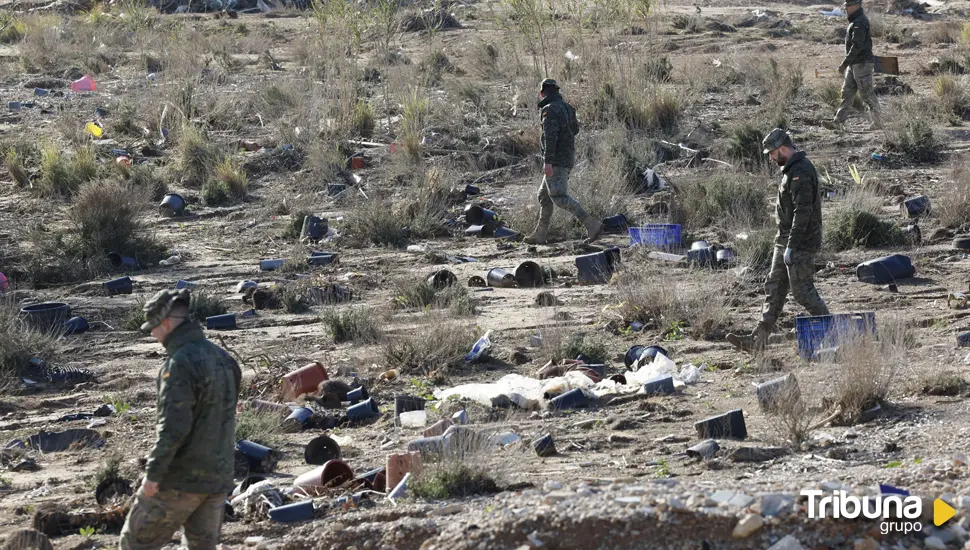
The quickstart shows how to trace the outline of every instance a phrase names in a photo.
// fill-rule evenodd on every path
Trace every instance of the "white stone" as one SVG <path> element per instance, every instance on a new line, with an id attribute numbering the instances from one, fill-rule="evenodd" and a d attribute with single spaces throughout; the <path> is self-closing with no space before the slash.
<path id="1" fill-rule="evenodd" d="M 452 515 L 460 513 L 464 510 L 464 507 L 459 504 L 450 504 L 436 509 L 431 512 L 431 515 L 436 516 L 443 516 Z"/>
<path id="2" fill-rule="evenodd" d="M 253 536 L 251 537 L 247 537 L 244 541 L 245 546 L 256 546 L 264 541 L 265 541 L 265 537 L 259 536 Z"/>
<path id="3" fill-rule="evenodd" d="M 741 519 L 735 527 L 732 533 L 733 538 L 747 538 L 762 528 L 764 524 L 764 520 L 760 515 L 748 514 Z"/>
<path id="4" fill-rule="evenodd" d="M 568 491 L 553 491 L 545 496 L 544 501 L 547 504 L 554 504 L 562 502 L 571 498 L 576 494 Z"/>
<path id="5" fill-rule="evenodd" d="M 543 489 L 548 492 L 553 491 L 561 490 L 563 488 L 563 484 L 559 482 L 550 480 L 543 484 Z"/>
<path id="6" fill-rule="evenodd" d="M 926 548 L 933 550 L 945 550 L 946 546 L 944 542 L 938 537 L 934 536 L 930 536 L 925 539 L 924 543 Z"/>
<path id="7" fill-rule="evenodd" d="M 769 548 L 769 550 L 804 550 L 804 548 L 798 539 L 791 535 L 788 535 L 780 540 Z"/>

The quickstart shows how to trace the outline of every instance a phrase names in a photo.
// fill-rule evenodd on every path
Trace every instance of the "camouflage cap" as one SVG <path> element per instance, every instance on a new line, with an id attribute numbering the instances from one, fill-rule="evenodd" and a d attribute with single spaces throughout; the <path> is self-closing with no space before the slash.
<path id="1" fill-rule="evenodd" d="M 551 78 L 546 78 L 540 83 L 539 90 L 541 91 L 547 88 L 553 88 L 558 91 L 560 88 L 556 80 Z"/>
<path id="2" fill-rule="evenodd" d="M 767 154 L 774 150 L 779 148 L 787 143 L 788 144 L 792 143 L 792 139 L 790 133 L 780 128 L 775 128 L 765 137 L 762 143 L 764 148 L 763 153 Z"/>
<path id="3" fill-rule="evenodd" d="M 179 290 L 164 290 L 160 291 L 147 302 L 143 307 L 145 318 L 145 322 L 141 326 L 141 331 L 151 331 L 160 324 L 169 314 L 171 310 L 176 304 L 180 302 L 187 306 L 190 304 L 190 293 L 188 289 L 181 289 Z"/>

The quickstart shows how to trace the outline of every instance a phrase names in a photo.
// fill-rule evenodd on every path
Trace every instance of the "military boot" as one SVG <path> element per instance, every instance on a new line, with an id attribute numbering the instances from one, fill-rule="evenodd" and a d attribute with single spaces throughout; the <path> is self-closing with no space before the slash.
<path id="1" fill-rule="evenodd" d="M 603 222 L 590 216 L 589 216 L 583 221 L 588 233 L 588 237 L 584 242 L 587 244 L 594 242 L 599 237 L 603 230 Z"/>
<path id="2" fill-rule="evenodd" d="M 730 333 L 726 336 L 726 340 L 740 350 L 756 354 L 763 352 L 767 344 L 769 333 L 766 328 L 760 325 L 749 335 L 742 335 Z"/>
<path id="3" fill-rule="evenodd" d="M 547 236 L 548 230 L 548 225 L 544 224 L 540 221 L 535 229 L 531 234 L 524 238 L 524 242 L 531 244 L 546 244 L 548 240 Z"/>

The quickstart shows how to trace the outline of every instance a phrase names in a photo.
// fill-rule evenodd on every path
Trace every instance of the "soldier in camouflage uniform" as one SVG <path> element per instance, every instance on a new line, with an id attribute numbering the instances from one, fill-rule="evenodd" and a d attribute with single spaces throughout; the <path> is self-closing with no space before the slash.
<path id="1" fill-rule="evenodd" d="M 796 150 L 789 133 L 777 128 L 770 132 L 763 142 L 765 153 L 782 168 L 783 177 L 778 190 L 776 213 L 778 228 L 770 271 L 765 283 L 765 297 L 762 319 L 753 333 L 745 336 L 729 334 L 727 340 L 740 349 L 757 352 L 763 350 L 781 312 L 790 289 L 795 300 L 813 315 L 829 315 L 829 310 L 814 286 L 814 258 L 822 242 L 821 196 L 817 172 L 805 153 Z"/>
<path id="2" fill-rule="evenodd" d="M 857 93 L 865 104 L 875 125 L 879 125 L 879 104 L 873 89 L 874 61 L 870 25 L 861 5 L 861 0 L 846 0 L 844 7 L 850 22 L 846 32 L 845 43 L 846 55 L 838 70 L 845 76 L 841 92 L 841 104 L 835 116 L 835 123 L 841 123 L 846 120 Z"/>
<path id="3" fill-rule="evenodd" d="M 568 194 L 568 182 L 569 174 L 575 163 L 575 137 L 580 131 L 574 108 L 563 100 L 558 84 L 552 79 L 544 79 L 540 85 L 538 106 L 542 123 L 542 134 L 541 145 L 544 161 L 544 176 L 540 185 L 538 195 L 540 209 L 538 222 L 535 231 L 524 239 L 528 244 L 543 244 L 547 242 L 547 234 L 555 206 L 565 209 L 585 225 L 588 233 L 587 244 L 597 239 L 603 228 L 602 222 L 589 216 L 582 206 Z"/>
<path id="4" fill-rule="evenodd" d="M 241 371 L 236 361 L 224 350 L 206 340 L 201 327 L 189 319 L 190 291 L 183 289 L 178 291 L 164 290 L 155 295 L 144 307 L 146 322 L 141 326 L 166 347 L 168 357 L 158 375 L 157 440 L 148 460 L 146 475 L 122 531 L 120 545 L 121 550 L 156 550 L 169 543 L 180 526 L 184 529 L 183 542 L 190 550 L 214 549 L 218 545 L 225 507 L 226 495 L 233 489 L 235 412 L 241 381 Z"/>

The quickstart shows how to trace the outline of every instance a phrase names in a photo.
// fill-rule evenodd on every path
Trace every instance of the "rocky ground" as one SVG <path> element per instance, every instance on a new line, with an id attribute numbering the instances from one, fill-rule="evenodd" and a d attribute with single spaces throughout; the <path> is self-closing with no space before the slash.
<path id="1" fill-rule="evenodd" d="M 403 451 L 423 430 L 394 425 L 394 395 L 426 395 L 462 384 L 493 382 L 510 373 L 531 377 L 550 360 L 561 358 L 573 334 L 607 359 L 607 375 L 624 373 L 623 355 L 631 345 L 662 345 L 679 367 L 696 365 L 701 376 L 669 396 L 606 398 L 588 408 L 560 411 L 493 408 L 465 400 L 447 400 L 429 411 L 429 423 L 465 408 L 476 431 L 519 436 L 509 446 L 483 445 L 464 460 L 496 481 L 498 493 L 441 499 L 404 498 L 392 504 L 382 493 L 366 492 L 353 507 L 336 503 L 356 491 L 343 487 L 320 493 L 313 521 L 279 524 L 257 512 L 224 525 L 224 545 L 276 548 L 960 548 L 967 541 L 967 476 L 965 351 L 955 346 L 956 335 L 968 331 L 967 311 L 947 308 L 948 293 L 967 290 L 967 255 L 950 244 L 970 221 L 970 178 L 961 169 L 970 136 L 940 86 L 940 64 L 953 60 L 969 72 L 965 2 L 872 6 L 878 54 L 900 56 L 900 76 L 879 78 L 887 130 L 870 132 L 863 117 L 836 131 L 822 125 L 835 112 L 825 97 L 839 81 L 814 70 L 835 68 L 841 60 L 843 19 L 822 16 L 833 5 L 774 4 L 753 7 L 720 0 L 696 4 L 664 3 L 642 18 L 628 2 L 607 19 L 589 5 L 583 17 L 564 5 L 547 22 L 547 73 L 559 78 L 585 125 L 571 187 L 597 216 L 624 212 L 633 223 L 679 221 L 687 244 L 699 238 L 739 249 L 740 264 L 724 270 L 674 265 L 652 259 L 620 233 L 583 246 L 579 229 L 557 214 L 558 243 L 540 246 L 463 235 L 465 202 L 489 206 L 520 234 L 532 229 L 537 176 L 533 57 L 509 2 L 450 5 L 461 28 L 390 33 L 388 48 L 376 23 L 354 45 L 348 21 L 331 12 L 304 13 L 159 15 L 113 6 L 100 13 L 61 8 L 60 15 L 27 14 L 28 5 L 3 6 L 28 24 L 25 37 L 0 44 L 0 97 L 34 105 L 0 114 L 3 147 L 49 142 L 70 153 L 92 145 L 103 179 L 114 178 L 115 148 L 130 150 L 190 204 L 188 217 L 162 218 L 151 207 L 137 228 L 182 260 L 171 267 L 144 260 L 130 295 L 105 297 L 101 284 L 121 271 L 50 282 L 36 277 L 37 233 L 73 232 L 72 199 L 17 185 L 10 169 L 0 172 L 0 268 L 11 280 L 14 305 L 61 300 L 92 324 L 90 332 L 61 338 L 48 363 L 89 369 L 94 378 L 77 384 L 24 387 L 16 376 L 0 402 L 0 438 L 7 442 L 91 425 L 105 441 L 98 449 L 77 445 L 58 452 L 6 451 L 0 476 L 0 523 L 4 532 L 39 524 L 36 513 L 57 505 L 70 512 L 105 512 L 93 493 L 105 464 L 120 459 L 120 473 L 134 484 L 153 441 L 156 373 L 165 351 L 149 337 L 125 326 L 131 311 L 155 292 L 184 280 L 223 299 L 232 313 L 249 311 L 235 287 L 243 279 L 302 288 L 339 284 L 354 292 L 350 304 L 310 304 L 309 311 L 260 310 L 230 331 L 208 331 L 210 338 L 238 354 L 247 382 L 242 399 L 279 400 L 279 376 L 315 360 L 335 379 L 363 382 L 382 410 L 374 421 L 272 436 L 266 440 L 282 453 L 271 484 L 285 490 L 306 470 L 303 446 L 324 432 L 340 443 L 342 458 L 359 474 L 384 465 L 387 453 Z M 833 312 L 874 311 L 885 346 L 867 344 L 870 355 L 812 364 L 798 359 L 793 334 L 798 307 L 788 307 L 765 360 L 755 360 L 723 343 L 724 333 L 751 329 L 759 317 L 764 269 L 738 235 L 768 235 L 777 171 L 733 157 L 731 139 L 745 122 L 768 129 L 783 114 L 801 147 L 809 152 L 835 196 L 824 205 L 827 226 L 845 223 L 838 214 L 863 201 L 896 226 L 909 224 L 898 208 L 903 198 L 925 193 L 936 207 L 920 221 L 921 244 L 824 250 L 817 259 L 819 290 Z M 880 483 L 924 497 L 924 515 L 941 496 L 961 512 L 943 527 L 914 534 L 880 533 L 879 521 L 809 520 L 799 491 L 816 488 L 874 495 Z M 187 168 L 184 132 L 166 142 L 157 137 L 178 109 L 228 151 L 249 178 L 244 200 L 212 206 Z M 461 307 L 400 307 L 401 288 L 443 268 L 453 271 L 460 285 L 494 267 L 512 269 L 529 259 L 559 275 L 542 288 L 467 288 Z M 675 128 L 653 119 L 639 132 L 601 113 L 603 79 L 638 98 L 666 92 L 680 101 Z M 472 182 L 483 195 L 444 203 L 434 232 L 377 247 L 366 237 L 380 219 L 403 220 L 430 200 L 428 189 L 462 189 Z M 637 152 L 672 188 L 639 196 L 626 187 L 621 145 L 648 150 L 660 139 L 688 144 L 732 165 Z M 693 423 L 740 407 L 749 433 L 745 440 L 718 439 L 721 449 L 711 460 L 691 458 L 684 451 L 699 442 Z M 339 253 L 339 264 L 323 267 L 293 267 L 308 251 L 288 229 L 306 211 L 328 219 L 337 236 L 312 248 Z M 808 410 L 782 418 L 761 410 L 753 385 L 795 372 Z M 684 198 L 706 183 L 727 181 L 761 190 L 753 212 L 722 198 L 712 217 Z M 855 265 L 893 252 L 910 255 L 918 273 L 889 287 L 858 282 Z M 579 285 L 575 257 L 613 246 L 622 248 L 621 268 L 610 284 Z M 929 123 L 938 158 L 917 161 L 887 146 L 899 126 L 918 118 Z M 883 387 L 878 413 L 845 421 L 821 422 L 851 387 Z M 71 527 L 51 537 L 55 548 L 96 548 L 116 545 L 118 525 L 109 521 L 89 530 Z M 381 333 L 374 341 L 336 342 L 330 316 L 359 310 Z M 369 138 L 334 131 L 360 95 L 377 111 Z M 429 97 L 429 115 L 421 120 L 417 160 L 405 149 L 410 88 Z M 327 186 L 348 179 L 330 166 L 349 150 L 367 157 L 357 184 L 338 197 Z M 34 87 L 63 91 L 67 83 L 97 68 L 95 94 L 33 96 Z M 646 314 L 639 332 L 622 306 L 675 303 L 683 318 Z M 463 354 L 487 330 L 494 346 L 488 359 L 467 365 L 447 347 L 457 341 Z M 425 368 L 395 358 L 401 344 L 439 343 Z M 100 142 L 79 131 L 100 105 L 108 107 Z M 673 69 L 660 82 L 641 76 L 663 54 Z M 548 432 L 559 452 L 537 457 L 529 442 Z M 65 415 L 92 412 L 108 402 L 115 407 L 110 416 L 61 421 Z M 260 272 L 259 261 L 289 258 L 282 272 Z M 46 172 L 40 162 L 27 168 L 39 188 Z M 558 306 L 536 307 L 538 294 L 554 293 Z M 116 122 L 132 108 L 134 132 Z M 966 76 L 950 77 L 967 97 Z M 63 245 L 40 262 L 54 265 Z M 853 183 L 852 166 L 868 184 Z"/>

